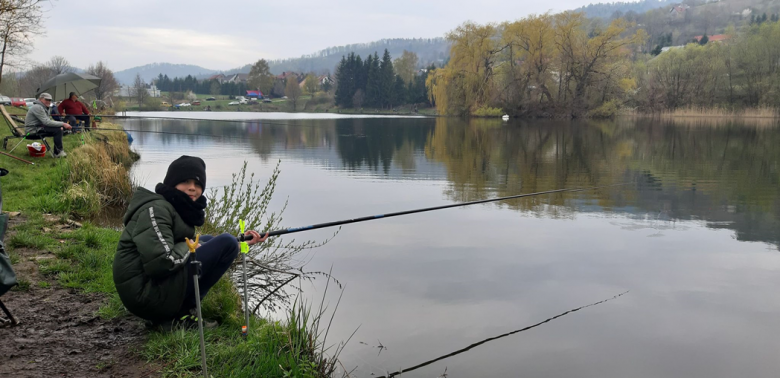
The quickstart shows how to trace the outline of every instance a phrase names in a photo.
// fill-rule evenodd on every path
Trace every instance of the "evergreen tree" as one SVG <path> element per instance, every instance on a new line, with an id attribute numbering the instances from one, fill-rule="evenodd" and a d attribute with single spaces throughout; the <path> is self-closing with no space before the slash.
<path id="1" fill-rule="evenodd" d="M 365 91 L 366 83 L 367 78 L 363 62 L 360 56 L 356 54 L 353 70 L 355 79 L 354 80 L 355 84 L 354 89 L 352 95 L 359 89 Z"/>
<path id="2" fill-rule="evenodd" d="M 365 102 L 364 100 L 365 106 L 372 107 L 380 107 L 381 105 L 380 63 L 377 52 L 375 52 L 373 57 L 369 56 L 367 63 L 368 68 Z"/>
<path id="3" fill-rule="evenodd" d="M 337 67 L 336 72 L 337 86 L 335 94 L 335 101 L 338 106 L 343 107 L 349 107 L 352 100 L 352 88 L 351 83 L 352 79 L 348 59 L 343 56 L 341 61 Z M 351 54 L 349 58 L 353 58 Z"/>
<path id="4" fill-rule="evenodd" d="M 699 44 L 702 45 L 706 45 L 708 43 L 709 39 L 707 35 L 703 35 L 701 39 L 699 40 Z"/>
<path id="5" fill-rule="evenodd" d="M 380 106 L 384 107 L 387 106 L 392 106 L 392 100 L 395 80 L 394 79 L 394 72 L 392 60 L 388 50 L 386 48 L 380 66 Z"/>
<path id="6" fill-rule="evenodd" d="M 659 55 L 662 51 L 662 46 L 660 45 L 656 45 L 656 47 L 651 51 L 651 55 L 655 56 Z"/>
<path id="7" fill-rule="evenodd" d="M 397 106 L 407 103 L 406 96 L 407 92 L 406 85 L 404 81 L 401 77 L 396 75 L 395 78 L 390 106 L 391 108 Z"/>

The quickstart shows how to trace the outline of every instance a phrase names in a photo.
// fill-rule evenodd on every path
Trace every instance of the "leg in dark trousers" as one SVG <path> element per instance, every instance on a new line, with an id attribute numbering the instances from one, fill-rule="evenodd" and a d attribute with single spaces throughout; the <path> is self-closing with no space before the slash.
<path id="1" fill-rule="evenodd" d="M 85 129 L 89 129 L 91 127 L 90 123 L 90 119 L 89 115 L 80 115 L 75 117 L 78 121 L 82 121 L 84 122 L 83 124 Z"/>
<path id="2" fill-rule="evenodd" d="M 215 237 L 203 234 L 200 238 L 201 247 L 197 248 L 196 253 L 196 258 L 201 264 L 201 275 L 199 282 L 200 298 L 203 299 L 206 295 L 211 287 L 213 287 L 229 268 L 237 257 L 239 252 L 239 245 L 235 236 L 230 234 L 225 233 Z M 185 299 L 182 305 L 182 311 L 186 311 L 196 306 L 195 299 L 194 285 L 191 279 L 189 279 Z"/>
<path id="3" fill-rule="evenodd" d="M 43 129 L 36 134 L 43 136 L 53 137 L 54 141 L 54 153 L 56 154 L 63 150 L 62 140 L 63 134 L 62 127 L 51 127 L 47 126 L 42 128 Z"/>

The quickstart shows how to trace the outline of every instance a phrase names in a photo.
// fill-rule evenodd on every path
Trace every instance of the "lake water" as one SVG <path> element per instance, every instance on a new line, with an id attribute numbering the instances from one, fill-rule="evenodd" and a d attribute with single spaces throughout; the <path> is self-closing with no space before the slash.
<path id="1" fill-rule="evenodd" d="M 570 314 L 529 331 L 491 342 L 402 376 L 407 377 L 438 377 L 447 369 L 448 377 L 775 377 L 780 369 L 780 296 L 780 129 L 773 121 L 739 122 L 686 119 L 679 122 L 625 119 L 605 122 L 501 121 L 413 118 L 364 118 L 297 114 L 176 112 L 149 115 L 267 119 L 241 122 L 154 120 L 122 120 L 126 128 L 179 134 L 132 133 L 136 150 L 142 155 L 132 174 L 144 187 L 151 188 L 163 179 L 167 165 L 181 154 L 201 156 L 207 163 L 208 186 L 226 185 L 245 160 L 251 171 L 265 179 L 281 159 L 281 173 L 273 206 L 276 210 L 289 198 L 284 226 L 296 226 L 435 205 L 562 188 L 628 183 L 624 186 L 574 193 L 550 195 L 346 225 L 331 242 L 311 254 L 307 269 L 331 271 L 346 287 L 328 339 L 335 343 L 360 328 L 340 358 L 348 368 L 358 366 L 355 376 L 381 375 L 444 355 L 480 340 L 530 325 L 565 311 L 628 291 L 620 298 Z M 326 229 L 295 235 L 297 239 L 323 240 L 334 232 Z M 312 299 L 321 297 L 325 281 L 319 280 L 305 291 Z M 327 297 L 333 306 L 339 293 L 331 290 Z"/>

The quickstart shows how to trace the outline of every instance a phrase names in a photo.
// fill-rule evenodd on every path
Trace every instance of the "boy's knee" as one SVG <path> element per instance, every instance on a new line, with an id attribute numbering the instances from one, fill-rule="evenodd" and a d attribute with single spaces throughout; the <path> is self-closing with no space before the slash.
<path id="1" fill-rule="evenodd" d="M 235 236 L 228 233 L 223 233 L 214 239 L 220 239 L 220 242 L 226 246 L 225 251 L 233 258 L 237 257 L 240 250 L 239 244 Z"/>

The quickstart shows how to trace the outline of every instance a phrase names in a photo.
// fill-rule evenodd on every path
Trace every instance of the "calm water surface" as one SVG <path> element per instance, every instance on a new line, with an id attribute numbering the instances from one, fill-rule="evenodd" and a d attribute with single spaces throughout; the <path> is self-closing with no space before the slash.
<path id="1" fill-rule="evenodd" d="M 209 186 L 226 185 L 245 160 L 252 172 L 266 178 L 281 159 L 275 209 L 289 199 L 284 225 L 293 226 L 525 192 L 629 182 L 626 186 L 563 195 L 559 194 L 388 219 L 346 226 L 333 241 L 311 254 L 308 270 L 330 270 L 347 287 L 328 339 L 333 342 L 345 339 L 361 326 L 340 359 L 359 376 L 380 375 L 443 355 L 482 339 L 527 326 L 567 310 L 630 290 L 629 294 L 608 303 L 582 310 L 527 332 L 501 339 L 403 376 L 436 378 L 446 370 L 450 377 L 775 377 L 780 369 L 780 297 L 780 128 L 772 122 L 620 120 L 607 122 L 513 122 L 415 118 L 352 118 L 256 113 L 189 113 L 190 117 L 268 118 L 243 122 L 159 120 L 126 120 L 126 128 L 216 136 L 132 133 L 141 159 L 132 172 L 139 183 L 150 189 L 163 178 L 168 164 L 183 153 L 206 159 Z M 323 279 L 307 289 L 307 295 L 319 299 L 326 283 Z M 333 230 L 321 230 L 295 235 L 322 241 Z M 333 305 L 338 292 L 327 294 Z M 388 348 L 379 355 L 379 341 Z"/>

